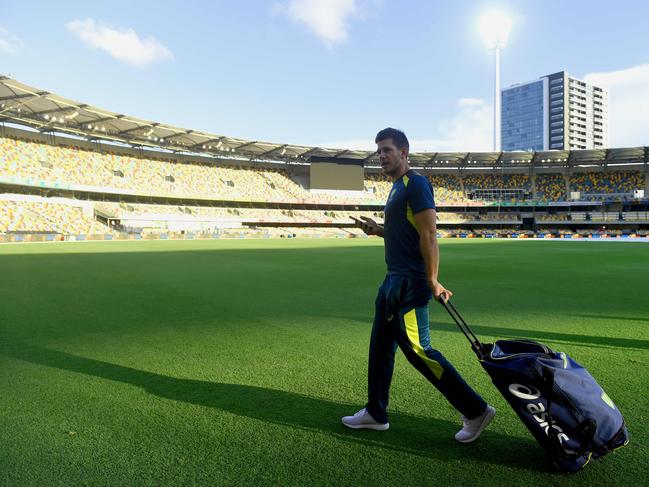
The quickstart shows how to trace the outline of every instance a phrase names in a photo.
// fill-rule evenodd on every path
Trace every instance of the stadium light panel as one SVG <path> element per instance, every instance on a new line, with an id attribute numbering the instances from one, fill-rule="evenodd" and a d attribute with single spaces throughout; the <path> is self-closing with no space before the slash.
<path id="1" fill-rule="evenodd" d="M 505 47 L 512 27 L 512 20 L 504 12 L 493 10 L 484 13 L 478 20 L 478 30 L 487 48 L 492 49 L 501 49 Z"/>

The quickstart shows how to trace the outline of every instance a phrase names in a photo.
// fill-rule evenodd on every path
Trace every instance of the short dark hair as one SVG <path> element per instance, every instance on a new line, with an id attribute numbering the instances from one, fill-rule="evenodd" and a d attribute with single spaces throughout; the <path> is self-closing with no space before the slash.
<path id="1" fill-rule="evenodd" d="M 400 130 L 394 128 L 388 127 L 378 132 L 375 139 L 375 143 L 377 143 L 384 140 L 391 139 L 396 147 L 399 149 L 405 148 L 409 151 L 409 142 L 404 132 Z"/>

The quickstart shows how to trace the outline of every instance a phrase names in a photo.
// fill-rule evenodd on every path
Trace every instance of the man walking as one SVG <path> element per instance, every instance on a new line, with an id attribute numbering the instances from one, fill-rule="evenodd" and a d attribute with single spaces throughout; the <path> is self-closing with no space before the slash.
<path id="1" fill-rule="evenodd" d="M 464 427 L 455 435 L 456 440 L 465 443 L 476 440 L 495 415 L 495 409 L 487 404 L 464 380 L 442 354 L 430 346 L 428 304 L 431 297 L 446 301 L 454 294 L 438 281 L 439 252 L 436 235 L 436 213 L 432 186 L 427 179 L 410 168 L 408 163 L 409 143 L 404 133 L 391 127 L 378 132 L 375 140 L 382 169 L 394 182 L 385 207 L 385 221 L 383 227 L 370 218 L 354 219 L 359 227 L 368 235 L 377 235 L 384 238 L 387 275 L 379 289 L 375 304 L 375 313 L 370 344 L 368 375 L 368 401 L 365 407 L 352 416 L 344 416 L 341 421 L 345 426 L 356 429 L 388 430 L 389 426 L 387 410 L 396 349 L 398 345 L 411 364 L 429 380 L 463 416 Z"/>

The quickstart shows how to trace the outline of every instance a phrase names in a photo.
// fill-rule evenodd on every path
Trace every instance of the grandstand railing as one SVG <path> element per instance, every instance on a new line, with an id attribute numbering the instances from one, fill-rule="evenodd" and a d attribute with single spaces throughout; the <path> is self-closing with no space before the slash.
<path id="1" fill-rule="evenodd" d="M 635 197 L 634 192 L 626 192 L 604 193 L 579 192 L 579 197 L 574 201 L 586 201 L 590 200 L 601 201 L 625 201 L 629 200 L 640 199 Z"/>
<path id="2" fill-rule="evenodd" d="M 510 202 L 513 200 L 526 200 L 532 198 L 529 190 L 518 188 L 509 188 L 505 189 L 499 188 L 474 188 L 466 191 L 470 198 L 475 200 L 492 201 L 505 201 Z"/>

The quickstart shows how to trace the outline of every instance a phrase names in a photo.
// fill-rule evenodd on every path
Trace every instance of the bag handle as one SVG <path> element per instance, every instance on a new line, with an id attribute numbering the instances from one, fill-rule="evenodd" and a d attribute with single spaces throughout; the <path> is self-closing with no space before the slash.
<path id="1" fill-rule="evenodd" d="M 444 301 L 443 297 L 440 296 L 438 300 L 444 307 L 468 340 L 472 349 L 479 359 L 482 360 L 487 353 L 486 347 L 482 344 L 468 325 L 450 300 Z"/>

